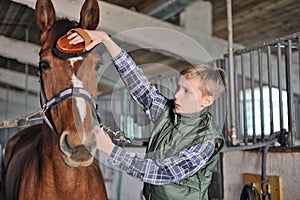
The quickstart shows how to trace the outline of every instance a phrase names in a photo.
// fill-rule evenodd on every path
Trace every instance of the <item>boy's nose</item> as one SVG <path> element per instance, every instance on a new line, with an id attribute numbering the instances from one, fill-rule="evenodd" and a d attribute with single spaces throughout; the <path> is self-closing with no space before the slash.
<path id="1" fill-rule="evenodd" d="M 174 95 L 174 100 L 175 102 L 177 98 L 178 101 L 179 97 L 179 93 L 177 91 Z"/>

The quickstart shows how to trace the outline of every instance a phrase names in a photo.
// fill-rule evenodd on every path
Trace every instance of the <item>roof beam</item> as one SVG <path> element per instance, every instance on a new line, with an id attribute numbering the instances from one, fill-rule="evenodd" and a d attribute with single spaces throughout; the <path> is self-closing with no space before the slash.
<path id="1" fill-rule="evenodd" d="M 209 61 L 213 58 L 220 58 L 227 50 L 227 45 L 225 41 L 211 37 L 211 35 L 204 35 L 199 31 L 195 32 L 187 30 L 182 27 L 136 12 L 105 2 L 99 1 L 101 15 L 101 21 L 98 28 L 104 30 L 113 36 L 113 37 L 132 44 L 136 44 L 141 48 L 149 48 L 166 52 L 175 56 L 181 57 L 189 61 L 194 62 Z M 63 0 L 52 0 L 55 7 L 57 16 L 63 17 L 67 17 L 70 19 L 79 20 L 79 14 L 83 0 L 75 0 L 71 1 Z M 14 1 L 28 6 L 34 9 L 36 0 L 12 0 Z"/>
<path id="2" fill-rule="evenodd" d="M 18 104 L 25 105 L 27 100 L 28 106 L 30 108 L 36 109 L 40 108 L 39 100 L 39 96 L 37 95 L 27 94 L 29 93 L 19 91 L 11 90 L 7 90 L 3 88 L 0 88 L 0 101 L 2 106 L 6 107 L 5 103 L 6 104 L 12 103 L 13 104 Z"/>
<path id="3" fill-rule="evenodd" d="M 0 82 L 5 83 L 10 85 L 24 90 L 31 91 L 38 94 L 40 90 L 39 88 L 38 77 L 31 75 L 26 75 L 25 73 L 13 71 L 11 70 L 5 69 L 0 66 Z"/>
<path id="4" fill-rule="evenodd" d="M 0 45 L 1 43 L 0 51 L 0 55 L 7 58 L 14 59 L 21 63 L 24 63 L 29 64 L 33 66 L 37 66 L 39 61 L 39 56 L 40 46 L 35 44 L 14 39 L 0 35 Z"/>

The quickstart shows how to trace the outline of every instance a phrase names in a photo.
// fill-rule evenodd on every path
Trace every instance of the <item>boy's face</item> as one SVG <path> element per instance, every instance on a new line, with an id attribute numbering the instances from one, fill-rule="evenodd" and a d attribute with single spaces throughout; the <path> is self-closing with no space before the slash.
<path id="1" fill-rule="evenodd" d="M 174 96 L 175 111 L 176 113 L 189 114 L 200 112 L 200 111 L 209 106 L 213 103 L 213 97 L 211 96 L 202 96 L 200 81 L 196 78 L 188 80 L 183 76 L 181 74 L 178 81 L 177 90 Z"/>

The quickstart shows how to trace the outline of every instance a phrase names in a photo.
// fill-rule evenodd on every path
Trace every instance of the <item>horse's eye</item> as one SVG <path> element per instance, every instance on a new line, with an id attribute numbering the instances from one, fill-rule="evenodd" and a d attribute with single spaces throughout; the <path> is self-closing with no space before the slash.
<path id="1" fill-rule="evenodd" d="M 100 62 L 97 62 L 95 67 L 95 71 L 98 71 L 102 65 L 103 63 L 99 61 Z"/>
<path id="2" fill-rule="evenodd" d="M 50 68 L 50 66 L 48 62 L 44 60 L 42 61 L 40 61 L 39 64 L 39 68 L 43 70 L 46 70 Z"/>

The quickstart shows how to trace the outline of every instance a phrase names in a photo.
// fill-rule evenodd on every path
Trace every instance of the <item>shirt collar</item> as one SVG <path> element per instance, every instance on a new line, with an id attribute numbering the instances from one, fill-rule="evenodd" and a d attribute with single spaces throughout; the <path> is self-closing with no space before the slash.
<path id="1" fill-rule="evenodd" d="M 182 114 L 176 113 L 174 109 L 173 108 L 174 118 L 174 125 L 182 124 L 189 125 L 194 125 L 198 124 L 205 119 L 208 113 L 208 109 L 206 108 L 201 111 L 196 113 L 188 114 Z"/>

